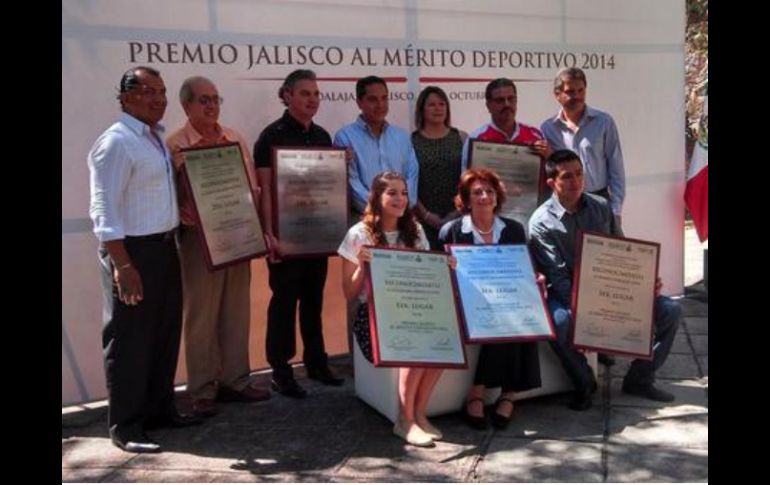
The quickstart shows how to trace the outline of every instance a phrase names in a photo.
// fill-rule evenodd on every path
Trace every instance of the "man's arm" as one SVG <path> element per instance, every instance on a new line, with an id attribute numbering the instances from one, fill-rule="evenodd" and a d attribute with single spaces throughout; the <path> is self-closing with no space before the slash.
<path id="1" fill-rule="evenodd" d="M 546 277 L 550 290 L 549 294 L 567 307 L 571 304 L 572 284 L 572 274 L 548 230 L 539 223 L 530 224 L 530 239 L 529 246 L 537 267 Z"/>
<path id="2" fill-rule="evenodd" d="M 123 242 L 125 235 L 119 209 L 123 194 L 130 178 L 131 168 L 124 146 L 117 138 L 104 137 L 97 141 L 88 158 L 91 181 L 91 201 L 90 214 L 94 222 L 96 236 L 105 247 L 113 264 L 113 277 L 118 289 L 119 300 L 128 305 L 137 305 L 143 298 L 143 287 L 140 274 L 132 262 Z"/>
<path id="3" fill-rule="evenodd" d="M 409 201 L 409 206 L 414 207 L 418 200 L 419 164 L 412 144 L 408 137 L 407 138 L 408 150 L 405 171 L 405 177 L 407 181 Z"/>
<path id="4" fill-rule="evenodd" d="M 464 139 L 462 150 L 461 165 L 461 173 L 463 173 L 467 170 L 468 166 L 469 148 L 471 137 L 469 136 Z"/>
<path id="5" fill-rule="evenodd" d="M 607 165 L 607 171 L 608 185 L 612 210 L 614 214 L 619 216 L 622 212 L 622 208 L 625 195 L 625 177 L 623 157 L 617 128 L 613 119 L 608 114 L 608 126 L 605 132 L 604 149 L 604 154 Z"/>
<path id="6" fill-rule="evenodd" d="M 91 196 L 89 213 L 94 223 L 94 233 L 100 241 L 123 239 L 125 235 L 120 207 L 123 201 L 123 195 L 127 187 L 131 174 L 131 165 L 124 147 L 120 140 L 103 135 L 95 144 L 88 157 L 88 163 L 90 170 L 90 188 Z"/>
<path id="7" fill-rule="evenodd" d="M 351 199 L 353 206 L 358 212 L 363 213 L 367 202 L 368 191 L 362 183 L 359 168 L 359 164 L 365 162 L 360 158 L 360 154 L 356 151 L 352 141 L 347 133 L 341 130 L 335 134 L 334 143 L 335 147 L 351 149 L 353 155 L 348 164 L 348 183 Z"/>
<path id="8" fill-rule="evenodd" d="M 253 157 L 256 168 L 256 173 L 259 184 L 261 188 L 259 208 L 259 212 L 263 229 L 263 233 L 271 251 L 271 257 L 277 257 L 279 243 L 274 234 L 272 214 L 272 168 L 271 161 L 273 144 L 271 139 L 263 130 L 254 146 L 254 153 Z"/>
<path id="9" fill-rule="evenodd" d="M 138 270 L 133 264 L 127 251 L 123 239 L 107 241 L 103 243 L 113 263 L 113 278 L 118 288 L 118 294 L 120 301 L 128 305 L 136 305 L 143 300 L 143 286 L 140 274 Z"/>

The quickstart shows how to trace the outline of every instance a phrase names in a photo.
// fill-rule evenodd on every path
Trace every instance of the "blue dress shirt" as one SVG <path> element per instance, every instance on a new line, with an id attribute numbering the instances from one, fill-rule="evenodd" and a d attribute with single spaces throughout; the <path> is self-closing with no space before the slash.
<path id="1" fill-rule="evenodd" d="M 406 178 L 409 197 L 409 206 L 413 207 L 417 200 L 419 166 L 409 133 L 401 128 L 386 123 L 379 137 L 374 135 L 362 117 L 359 116 L 356 121 L 343 127 L 335 134 L 334 145 L 338 147 L 351 148 L 355 155 L 349 166 L 348 177 L 352 208 L 359 213 L 363 213 L 368 197 L 372 181 L 376 175 L 384 171 L 396 171 Z"/>
<path id="2" fill-rule="evenodd" d="M 561 116 L 562 112 L 542 123 L 541 130 L 552 149 L 569 149 L 577 153 L 583 163 L 585 174 L 585 191 L 594 192 L 608 188 L 613 213 L 620 216 L 625 195 L 625 178 L 623 160 L 617 127 L 611 116 L 605 112 L 586 106 L 585 112 L 576 132 L 571 131 Z"/>

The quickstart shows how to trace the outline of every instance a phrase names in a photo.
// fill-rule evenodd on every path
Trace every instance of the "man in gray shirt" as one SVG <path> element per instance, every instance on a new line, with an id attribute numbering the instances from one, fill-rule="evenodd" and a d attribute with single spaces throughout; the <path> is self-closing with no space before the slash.
<path id="1" fill-rule="evenodd" d="M 578 230 L 589 231 L 617 236 L 621 235 L 610 207 L 605 198 L 584 192 L 583 164 L 575 152 L 562 149 L 554 152 L 546 161 L 545 168 L 548 186 L 553 190 L 553 196 L 534 211 L 529 223 L 530 245 L 538 270 L 545 274 L 548 284 L 548 304 L 558 338 L 550 342 L 576 389 L 570 408 L 576 410 L 584 410 L 591 407 L 593 394 L 597 387 L 597 383 L 584 355 L 571 346 L 569 340 L 569 329 L 572 319 L 570 307 Z M 670 350 L 681 318 L 681 308 L 679 304 L 659 293 L 662 283 L 658 280 L 655 288 L 656 292 L 654 322 L 654 355 L 652 361 L 637 359 L 633 361 L 623 381 L 623 392 L 663 402 L 674 401 L 673 395 L 654 386 L 655 372 L 665 361 Z"/>

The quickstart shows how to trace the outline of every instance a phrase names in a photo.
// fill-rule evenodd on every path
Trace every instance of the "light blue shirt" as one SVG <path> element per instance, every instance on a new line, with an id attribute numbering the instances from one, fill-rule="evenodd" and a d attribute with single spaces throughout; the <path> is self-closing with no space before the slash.
<path id="1" fill-rule="evenodd" d="M 372 181 L 376 175 L 384 171 L 396 171 L 406 178 L 409 197 L 409 206 L 413 207 L 417 200 L 419 165 L 408 132 L 386 122 L 380 137 L 376 137 L 360 115 L 356 121 L 343 127 L 334 136 L 334 146 L 353 149 L 354 157 L 349 164 L 348 177 L 352 208 L 362 214 L 367 203 Z"/>
<path id="2" fill-rule="evenodd" d="M 173 170 L 168 149 L 163 142 L 162 127 L 158 124 L 153 128 L 124 112 L 120 119 L 99 136 L 88 155 L 88 164 L 90 172 L 90 215 L 94 224 L 94 233 L 101 242 L 123 239 L 127 236 L 140 236 L 170 231 L 179 225 L 179 217 Z"/>
<path id="3" fill-rule="evenodd" d="M 544 121 L 541 126 L 541 130 L 553 150 L 568 149 L 577 153 L 583 163 L 585 178 L 585 191 L 594 192 L 605 188 L 609 189 L 611 206 L 614 214 L 621 215 L 625 193 L 625 178 L 623 160 L 617 127 L 612 117 L 605 112 L 586 106 L 585 112 L 576 132 L 569 129 L 566 122 L 562 117 L 562 111 L 555 117 Z"/>

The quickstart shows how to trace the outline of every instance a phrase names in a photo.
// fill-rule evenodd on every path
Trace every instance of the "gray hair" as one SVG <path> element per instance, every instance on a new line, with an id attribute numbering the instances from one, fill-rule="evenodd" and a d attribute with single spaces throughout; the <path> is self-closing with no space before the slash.
<path id="1" fill-rule="evenodd" d="M 316 81 L 316 75 L 312 70 L 302 69 L 297 69 L 289 74 L 285 79 L 278 92 L 278 96 L 284 105 L 288 106 L 284 96 L 287 90 L 293 90 L 294 86 L 301 80 Z"/>
<path id="2" fill-rule="evenodd" d="M 182 104 L 193 101 L 194 95 L 193 89 L 194 85 L 200 82 L 206 82 L 212 85 L 215 85 L 211 80 L 205 77 L 201 76 L 193 76 L 184 80 L 180 88 L 179 95 L 179 99 Z"/>
<path id="3" fill-rule="evenodd" d="M 571 81 L 582 81 L 587 88 L 587 81 L 585 73 L 581 69 L 577 67 L 570 67 L 561 69 L 554 80 L 554 92 L 558 93 L 562 90 L 564 82 Z"/>

